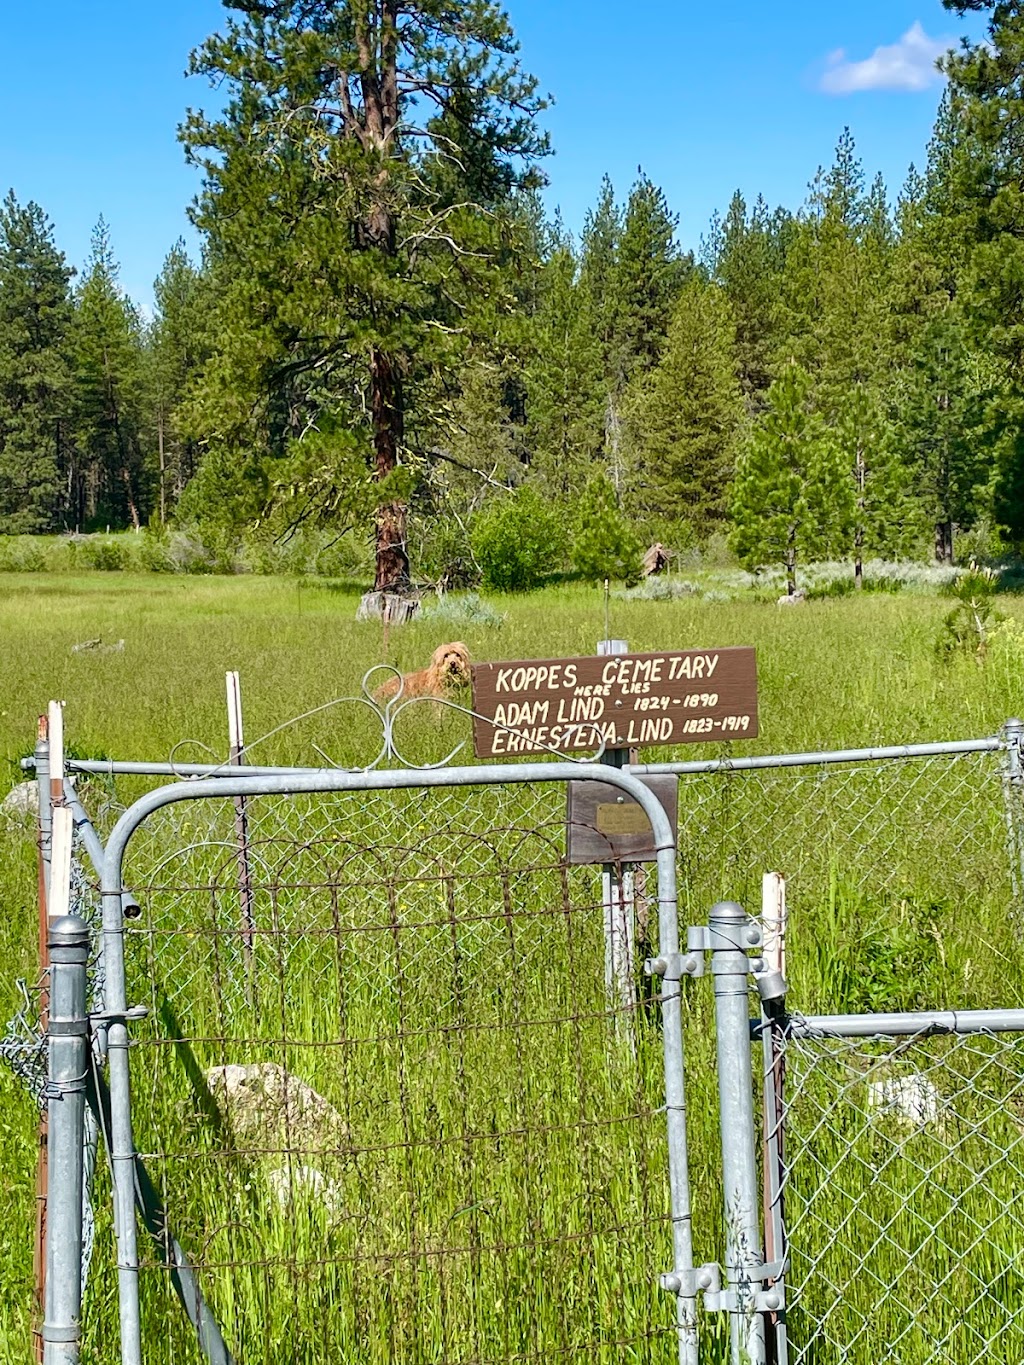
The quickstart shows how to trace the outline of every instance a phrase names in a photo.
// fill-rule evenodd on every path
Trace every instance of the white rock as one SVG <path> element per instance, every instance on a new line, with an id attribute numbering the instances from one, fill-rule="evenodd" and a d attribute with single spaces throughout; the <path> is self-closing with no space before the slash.
<path id="1" fill-rule="evenodd" d="M 10 816 L 34 816 L 39 814 L 39 793 L 38 784 L 34 781 L 26 781 L 18 784 L 7 793 L 0 805 L 0 810 Z"/>
<path id="2" fill-rule="evenodd" d="M 806 599 L 806 595 L 804 589 L 797 589 L 793 594 L 786 594 L 778 598 L 777 605 L 781 606 L 796 605 L 802 604 Z"/>
<path id="3" fill-rule="evenodd" d="M 267 1185 L 273 1198 L 283 1212 L 291 1214 L 298 1208 L 307 1208 L 312 1211 L 321 1210 L 331 1219 L 338 1219 L 344 1210 L 341 1188 L 329 1179 L 319 1170 L 309 1165 L 294 1165 L 273 1169 L 267 1174 Z"/>
<path id="4" fill-rule="evenodd" d="M 237 1141 L 256 1150 L 269 1149 L 302 1152 L 341 1152 L 348 1147 L 348 1127 L 341 1115 L 327 1100 L 302 1080 L 274 1062 L 216 1066 L 207 1072 L 207 1083 Z"/>
<path id="5" fill-rule="evenodd" d="M 918 1072 L 869 1082 L 868 1097 L 868 1109 L 876 1112 L 878 1117 L 890 1118 L 900 1124 L 919 1128 L 938 1125 L 941 1117 L 942 1103 L 939 1091 L 928 1077 Z"/>

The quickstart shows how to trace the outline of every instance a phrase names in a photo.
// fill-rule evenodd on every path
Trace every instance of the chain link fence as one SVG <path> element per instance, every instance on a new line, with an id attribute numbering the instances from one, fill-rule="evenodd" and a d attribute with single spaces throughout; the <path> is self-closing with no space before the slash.
<path id="1" fill-rule="evenodd" d="M 784 1046 L 786 1104 L 784 1205 L 790 1258 L 788 1334 L 791 1365 L 830 1365 L 850 1361 L 894 1362 L 900 1365 L 976 1365 L 1024 1360 L 1024 1035 L 981 1032 L 941 1037 L 925 1031 L 908 1037 L 789 1036 Z"/>
<path id="2" fill-rule="evenodd" d="M 954 883 L 964 894 L 998 900 L 1008 909 L 1019 879 L 1019 845 L 1008 837 L 1008 814 L 1019 799 L 1006 780 L 1006 754 L 997 750 L 844 763 L 820 763 L 749 770 L 723 768 L 681 777 L 679 845 L 681 895 L 701 911 L 724 895 L 750 905 L 759 904 L 763 871 L 784 872 L 795 925 L 836 880 L 865 900 L 887 900 L 906 891 L 932 899 Z"/>
<path id="3" fill-rule="evenodd" d="M 197 1338 L 175 1297 L 174 1262 L 181 1248 L 236 1360 L 429 1360 L 435 1365 L 532 1361 L 666 1362 L 679 1354 L 671 1298 L 652 1288 L 673 1262 L 663 1043 L 656 988 L 637 971 L 633 1000 L 608 997 L 600 869 L 566 866 L 566 792 L 561 782 L 185 799 L 149 814 L 129 842 L 123 867 L 126 1000 L 147 1013 L 131 1022 L 132 1116 L 136 1148 L 160 1212 L 139 1263 L 146 1362 L 200 1360 Z M 852 1039 L 791 1033 L 784 1042 L 789 1359 L 806 1365 L 876 1358 L 906 1365 L 1024 1359 L 1024 1321 L 1017 1315 L 1024 1244 L 1017 1199 L 1024 1120 L 1020 1035 Z M 764 870 L 786 873 L 793 959 L 843 946 L 821 931 L 823 910 L 842 896 L 882 924 L 897 907 L 970 901 L 974 923 L 1002 938 L 1019 905 L 1021 840 L 1014 752 L 995 742 L 925 754 L 836 763 L 825 757 L 752 769 L 680 765 L 678 861 L 685 922 L 697 922 L 723 893 L 757 907 Z M 709 996 L 696 990 L 687 1008 L 696 1223 L 714 1226 L 722 1194 Z M 116 1263 L 98 1255 L 86 1303 L 84 1358 L 116 1359 L 119 1346 Z M 81 772 L 78 789 L 104 836 L 153 777 Z M 654 875 L 635 878 L 635 963 L 660 952 Z M 101 1241 L 113 1238 L 109 1176 L 98 1167 L 94 1197 Z M 707 1318 L 701 1359 L 724 1359 L 724 1336 Z M 75 900 L 97 930 L 98 903 L 90 873 Z M 714 1232 L 704 1254 L 723 1259 Z"/>

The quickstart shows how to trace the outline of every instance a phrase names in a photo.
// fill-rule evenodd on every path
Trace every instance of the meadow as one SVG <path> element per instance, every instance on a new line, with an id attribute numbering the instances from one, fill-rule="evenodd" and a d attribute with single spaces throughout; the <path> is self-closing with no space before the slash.
<path id="1" fill-rule="evenodd" d="M 419 869 L 389 872 L 366 898 L 383 897 L 389 925 L 400 908 L 405 942 L 427 950 L 417 971 L 401 966 L 365 910 L 347 966 L 345 999 L 337 986 L 338 894 L 375 880 L 358 858 L 345 878 L 314 876 L 305 864 L 276 874 L 266 910 L 278 927 L 252 967 L 260 1011 L 242 990 L 230 1028 L 223 1012 L 243 975 L 209 947 L 209 898 L 233 914 L 229 809 L 189 836 L 201 852 L 168 867 L 140 845 L 136 877 L 154 911 L 129 948 L 134 987 L 152 1006 L 140 1038 L 155 1043 L 172 1015 L 204 1068 L 263 1058 L 295 1067 L 287 1039 L 306 1039 L 306 1074 L 347 1115 L 354 1160 L 334 1177 L 349 1204 L 359 1198 L 374 1233 L 345 1220 L 327 1230 L 307 1213 L 285 1226 L 251 1201 L 252 1153 L 220 1159 L 217 1132 L 193 1113 L 184 1073 L 167 1047 L 144 1048 L 147 1100 L 139 1107 L 140 1146 L 151 1152 L 184 1236 L 203 1248 L 217 1305 L 248 1359 L 322 1359 L 306 1346 L 330 1317 L 334 1358 L 484 1360 L 559 1352 L 561 1358 L 667 1360 L 665 1300 L 646 1288 L 663 1265 L 662 1214 L 663 1159 L 658 1108 L 660 1050 L 655 1029 L 610 1062 L 599 989 L 585 968 L 600 957 L 600 908 L 591 873 L 560 874 L 554 859 L 520 851 L 521 864 L 474 869 L 441 905 Z M 224 670 L 240 670 L 248 740 L 277 731 L 251 752 L 253 762 L 364 764 L 377 753 L 380 735 L 368 710 L 347 705 L 277 728 L 334 697 L 357 694 L 364 670 L 383 661 L 416 668 L 442 639 L 463 638 L 475 660 L 589 654 L 606 629 L 602 593 L 570 585 L 467 610 L 455 599 L 385 637 L 380 625 L 354 622 L 357 590 L 314 580 L 33 573 L 0 578 L 0 749 L 12 784 L 47 700 L 65 700 L 69 751 L 80 757 L 219 759 L 225 755 Z M 694 922 L 723 891 L 749 898 L 767 860 L 797 873 L 791 948 L 793 992 L 803 1010 L 1017 1005 L 1024 999 L 1024 974 L 1011 947 L 999 783 L 977 769 L 924 791 L 895 781 L 883 791 L 840 786 L 826 811 L 818 788 L 786 776 L 731 799 L 683 785 L 681 822 L 713 850 L 702 860 L 681 841 L 684 913 Z M 1024 708 L 1024 605 L 1007 595 L 996 604 L 1007 619 L 983 658 L 935 653 L 949 601 L 926 589 L 826 599 L 787 609 L 741 593 L 724 602 L 708 592 L 612 598 L 609 629 L 637 651 L 753 643 L 759 652 L 761 735 L 729 746 L 733 755 L 983 737 Z M 24 1359 L 31 1272 L 33 1111 L 12 1078 L 0 1072 L 0 1192 L 12 1231 L 0 1247 L 4 1299 L 0 1362 Z M 0 1011 L 16 1009 L 16 976 L 35 977 L 34 847 L 22 827 L 1 830 Z M 715 1140 L 706 994 L 691 1007 L 695 1187 L 702 1226 L 714 1228 Z M 466 802 L 400 807 L 392 848 L 429 847 L 449 887 L 460 844 L 496 811 Z M 462 718 L 409 715 L 398 737 L 417 762 L 441 758 L 469 734 Z M 316 845 L 365 847 L 387 823 L 380 798 L 357 812 L 340 806 L 318 824 Z M 527 915 L 515 944 L 516 989 L 494 990 L 510 951 L 486 909 L 516 887 Z M 161 1332 L 149 1345 L 152 1359 L 188 1359 L 185 1338 L 160 1286 L 145 1291 Z M 88 1319 L 91 1359 L 111 1358 L 111 1278 L 98 1270 Z M 557 806 L 531 797 L 505 824 L 557 827 Z M 469 1154 L 490 1122 L 494 1177 L 479 1176 Z M 421 1139 L 411 1141 L 401 1106 L 382 1099 L 407 1084 Z M 91 809 L 135 790 L 94 781 L 85 788 Z M 187 1160 L 207 1211 L 174 1195 Z M 721 756 L 723 745 L 646 753 L 649 760 Z M 864 817 L 846 845 L 832 838 L 857 805 Z M 457 1054 L 440 1041 L 470 1019 L 475 1026 Z M 353 1044 L 341 1065 L 332 1049 L 340 1017 Z M 286 843 L 302 814 L 277 818 L 275 844 Z M 91 639 L 125 644 L 112 653 L 72 648 Z M 415 1211 L 395 1197 L 413 1187 L 423 1192 Z M 706 1233 L 698 1254 L 717 1255 L 717 1234 Z M 165 851 L 184 827 L 164 825 Z M 330 881 L 334 896 L 299 892 Z M 231 1274 L 240 1257 L 262 1268 Z M 407 1038 L 409 1018 L 430 1024 Z M 546 1247 L 539 1264 L 523 1248 Z"/>

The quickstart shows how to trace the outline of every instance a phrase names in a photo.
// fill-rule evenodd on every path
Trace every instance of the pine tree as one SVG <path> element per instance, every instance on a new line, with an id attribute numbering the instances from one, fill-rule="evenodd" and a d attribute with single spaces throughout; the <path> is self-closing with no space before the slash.
<path id="1" fill-rule="evenodd" d="M 578 502 L 572 552 L 573 565 L 581 577 L 590 582 L 599 582 L 605 579 L 620 579 L 628 584 L 638 582 L 642 571 L 640 542 L 619 507 L 614 487 L 605 474 L 599 473 L 591 478 Z"/>
<path id="2" fill-rule="evenodd" d="M 617 313 L 615 271 L 622 231 L 622 212 L 616 202 L 611 182 L 606 175 L 602 181 L 597 204 L 585 217 L 580 246 L 580 279 L 590 297 L 596 334 L 601 346 L 606 373 L 611 374 L 611 356 L 615 335 Z"/>
<path id="3" fill-rule="evenodd" d="M 1019 284 L 1024 275 L 1024 152 L 1018 132 L 1024 115 L 1024 13 L 1020 5 L 989 0 L 943 0 L 947 8 L 991 13 L 986 39 L 948 55 L 944 64 L 951 83 L 941 184 L 947 226 L 942 238 L 950 263 L 960 277 L 960 296 L 977 348 L 990 354 L 997 364 L 995 393 L 974 433 L 974 447 L 997 453 L 996 509 L 1002 523 L 1016 539 L 1024 536 L 1024 509 L 1019 496 L 1024 484 L 1024 443 L 1019 434 L 1024 426 L 1024 295 Z M 966 468 L 955 471 L 955 500 L 964 502 L 975 472 L 969 459 Z"/>
<path id="4" fill-rule="evenodd" d="M 154 471 L 143 445 L 143 369 L 142 330 L 137 311 L 118 285 L 118 267 L 113 255 L 108 228 L 101 217 L 94 232 L 90 257 L 77 295 L 72 340 L 75 392 L 75 524 L 90 520 L 122 526 L 129 522 L 137 529 L 148 514 Z"/>
<path id="5" fill-rule="evenodd" d="M 886 353 L 888 284 L 893 235 L 883 186 L 877 181 L 865 197 L 863 170 L 848 129 L 839 140 L 833 167 L 819 172 L 812 186 L 809 205 L 793 235 L 787 257 L 782 293 L 785 327 L 779 360 L 795 359 L 813 376 L 816 400 L 824 415 L 833 418 L 850 387 L 875 383 L 890 367 Z"/>
<path id="6" fill-rule="evenodd" d="M 628 380 L 653 368 L 660 357 L 672 312 L 680 291 L 693 266 L 693 259 L 683 253 L 674 239 L 679 220 L 669 209 L 664 192 L 642 174 L 632 189 L 623 216 L 611 284 L 614 301 L 614 320 L 609 362 L 613 384 L 620 390 Z"/>
<path id="7" fill-rule="evenodd" d="M 191 261 L 181 240 L 169 252 L 154 286 L 156 312 L 148 332 L 146 352 L 146 404 L 152 428 L 151 441 L 156 447 L 159 477 L 158 506 L 160 523 L 166 522 L 169 510 L 177 503 L 194 472 L 198 458 L 198 443 L 182 433 L 178 411 L 209 352 L 210 340 L 206 314 L 210 291 L 202 276 Z"/>
<path id="8" fill-rule="evenodd" d="M 906 469 L 899 459 L 880 395 L 859 385 L 849 393 L 840 407 L 833 437 L 853 488 L 849 547 L 853 551 L 855 583 L 859 590 L 863 585 L 863 564 L 865 556 L 894 556 L 908 551 L 919 537 L 921 526 L 918 505 L 910 494 Z"/>
<path id="9" fill-rule="evenodd" d="M 775 563 L 785 566 L 789 594 L 797 590 L 797 565 L 809 557 L 836 549 L 844 540 L 852 518 L 853 489 L 840 452 L 819 414 L 810 407 L 811 377 L 796 364 L 789 365 L 768 392 L 768 408 L 748 439 L 738 459 L 732 502 L 734 524 L 733 545 L 742 563 L 751 569 Z"/>
<path id="10" fill-rule="evenodd" d="M 64 476 L 67 440 L 69 377 L 67 361 L 67 336 L 72 314 L 69 289 L 71 272 L 62 253 L 54 246 L 52 226 L 37 203 L 19 206 L 12 190 L 0 206 L 0 533 L 25 533 L 54 529 L 65 504 Z"/>
<path id="11" fill-rule="evenodd" d="M 742 195 L 737 191 L 730 202 L 709 266 L 711 276 L 723 286 L 736 322 L 736 345 L 737 367 L 745 398 L 752 409 L 758 408 L 771 381 L 774 359 L 781 340 L 779 299 L 785 258 L 784 238 L 789 218 L 771 215 L 763 198 L 759 197 L 749 215 Z"/>
<path id="12" fill-rule="evenodd" d="M 719 529 L 727 516 L 738 434 L 743 415 L 743 403 L 735 366 L 735 326 L 729 304 L 720 286 L 706 283 L 694 272 L 678 298 L 660 362 L 648 379 L 635 380 L 629 405 L 629 430 L 635 468 L 633 501 L 643 513 L 673 522 L 686 521 L 700 537 Z"/>
<path id="13" fill-rule="evenodd" d="M 527 408 L 526 437 L 531 470 L 539 474 L 550 491 L 561 497 L 580 493 L 590 476 L 593 461 L 601 455 L 604 436 L 605 396 L 601 350 L 593 303 L 586 277 L 579 278 L 575 259 L 568 243 L 564 241 L 552 254 L 541 272 L 539 307 L 530 327 L 530 344 L 524 372 Z"/>
<path id="14" fill-rule="evenodd" d="M 193 114 L 182 134 L 189 154 L 206 172 L 206 187 L 195 217 L 227 282 L 219 310 L 225 347 L 194 410 L 196 422 L 222 431 L 222 444 L 275 483 L 271 463 L 288 459 L 308 432 L 322 425 L 358 433 L 377 488 L 375 589 L 404 592 L 410 581 L 405 529 L 407 504 L 397 472 L 433 444 L 438 432 L 426 404 L 447 388 L 439 376 L 455 376 L 483 297 L 495 307 L 515 306 L 509 267 L 516 255 L 517 189 L 538 184 L 533 166 L 548 147 L 533 118 L 543 104 L 518 62 L 517 45 L 504 13 L 490 0 L 460 0 L 442 7 L 425 0 L 314 0 L 286 0 L 271 7 L 231 0 L 226 28 L 194 54 L 191 69 L 227 86 L 227 112 L 217 119 Z M 339 493 L 328 461 L 324 485 L 306 484 L 306 507 L 336 515 Z"/>
<path id="15" fill-rule="evenodd" d="M 934 529 L 936 560 L 952 564 L 955 554 L 955 528 L 970 528 L 983 508 L 983 491 L 989 479 L 993 455 L 991 395 L 1000 386 L 992 362 L 975 350 L 970 341 L 969 324 L 959 303 L 949 303 L 919 327 L 909 366 L 899 382 L 897 439 L 921 504 Z M 1005 428 L 1005 421 L 996 421 L 995 429 Z"/>

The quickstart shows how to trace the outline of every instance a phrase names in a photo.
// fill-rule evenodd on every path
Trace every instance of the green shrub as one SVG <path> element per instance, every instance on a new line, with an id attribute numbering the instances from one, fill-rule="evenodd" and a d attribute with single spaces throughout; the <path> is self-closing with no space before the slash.
<path id="1" fill-rule="evenodd" d="M 88 537 L 81 540 L 76 548 L 76 557 L 83 568 L 111 572 L 122 571 L 130 567 L 132 557 L 128 546 L 119 541 Z"/>
<path id="2" fill-rule="evenodd" d="M 946 617 L 936 643 L 936 651 L 940 658 L 949 658 L 957 654 L 972 654 L 979 662 L 983 661 L 987 653 L 991 629 L 1005 618 L 996 610 L 994 601 L 999 585 L 998 573 L 988 568 L 980 568 L 973 563 L 941 589 L 943 595 L 955 599 L 957 604 Z"/>
<path id="3" fill-rule="evenodd" d="M 175 573 L 176 568 L 170 552 L 170 538 L 166 530 L 154 529 L 147 531 L 141 536 L 138 555 L 140 567 L 148 572 L 161 573 Z"/>
<path id="4" fill-rule="evenodd" d="M 556 574 L 564 565 L 567 547 L 564 514 L 530 487 L 525 486 L 488 507 L 478 518 L 472 532 L 472 545 L 486 586 L 501 591 L 525 591 L 538 586 Z"/>
<path id="5" fill-rule="evenodd" d="M 25 573 L 46 571 L 48 565 L 45 545 L 29 536 L 0 537 L 0 572 Z"/>
<path id="6" fill-rule="evenodd" d="M 499 628 L 505 623 L 505 616 L 497 612 L 475 593 L 457 595 L 449 594 L 425 604 L 422 610 L 420 619 L 457 627 L 469 625 Z"/>

